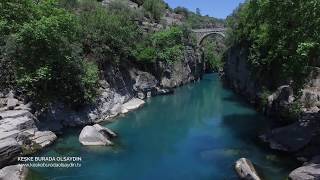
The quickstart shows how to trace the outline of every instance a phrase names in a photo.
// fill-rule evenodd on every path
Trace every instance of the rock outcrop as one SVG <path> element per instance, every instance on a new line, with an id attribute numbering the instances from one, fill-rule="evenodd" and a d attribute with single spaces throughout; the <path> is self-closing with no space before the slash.
<path id="1" fill-rule="evenodd" d="M 240 178 L 246 180 L 261 180 L 256 171 L 251 161 L 245 158 L 242 158 L 238 160 L 235 165 L 235 169 Z"/>
<path id="2" fill-rule="evenodd" d="M 16 140 L 17 139 L 11 138 L 7 138 L 3 140 L 0 140 L 0 167 L 4 167 L 3 166 L 14 162 L 21 153 L 22 151 L 21 147 Z"/>
<path id="3" fill-rule="evenodd" d="M 123 113 L 124 114 L 139 108 L 145 104 L 146 103 L 142 100 L 137 98 L 133 98 L 135 99 L 132 99 L 126 103 L 122 105 L 121 109 L 121 113 Z"/>
<path id="4" fill-rule="evenodd" d="M 268 103 L 266 109 L 266 111 L 267 115 L 280 119 L 284 118 L 288 118 L 289 110 L 290 107 L 294 101 L 295 100 L 293 90 L 289 85 L 284 85 L 282 86 L 281 86 L 272 94 L 268 97 Z"/>
<path id="5" fill-rule="evenodd" d="M 113 145 L 113 144 L 110 139 L 116 137 L 116 134 L 107 128 L 101 126 L 97 124 L 93 125 L 95 126 L 87 126 L 83 128 L 80 134 L 79 139 L 79 140 L 82 145 L 89 146 L 98 146 Z"/>
<path id="6" fill-rule="evenodd" d="M 27 178 L 28 170 L 27 168 L 22 165 L 13 165 L 11 166 L 7 166 L 1 169 L 0 172 L 0 179 L 3 180 L 25 180 Z"/>
<path id="7" fill-rule="evenodd" d="M 24 104 L 23 101 L 19 100 L 15 97 L 13 92 L 9 92 L 7 96 L 1 98 L 3 103 L 0 112 L 0 168 L 15 161 L 17 156 L 21 155 L 26 147 L 33 148 L 29 145 L 38 145 L 41 147 L 45 147 L 53 143 L 57 137 L 53 132 L 49 131 L 44 132 L 39 130 L 37 126 L 37 119 L 30 111 L 30 104 Z"/>
<path id="8" fill-rule="evenodd" d="M 224 70 L 224 75 L 223 77 L 226 83 L 231 87 L 238 93 L 246 97 L 250 102 L 255 103 L 257 100 L 259 96 L 259 92 L 260 88 L 257 82 L 253 79 L 251 70 L 250 69 L 248 62 L 248 48 L 245 47 L 247 46 L 242 46 L 238 45 L 240 46 L 235 46 L 230 48 L 227 53 L 228 53 L 227 59 L 225 63 Z"/>
<path id="9" fill-rule="evenodd" d="M 301 167 L 298 168 L 291 172 L 289 176 L 289 179 L 294 180 L 316 180 L 320 179 L 320 158 L 319 156 L 314 158 L 308 163 L 307 163 Z"/>
<path id="10" fill-rule="evenodd" d="M 204 73 L 204 64 L 201 59 L 200 55 L 197 51 L 190 47 L 187 47 L 186 51 L 185 52 L 184 59 L 181 61 L 176 62 L 172 64 L 164 62 L 160 62 L 159 64 L 159 68 L 158 69 L 162 72 L 158 73 L 164 75 L 158 78 L 162 79 L 160 81 L 160 86 L 168 89 L 178 87 L 190 82 L 200 79 Z"/>
<path id="11" fill-rule="evenodd" d="M 174 63 L 160 62 L 154 64 L 149 72 L 144 71 L 136 64 L 131 64 L 127 62 L 116 66 L 111 64 L 106 64 L 104 67 L 104 79 L 100 81 L 99 95 L 100 95 L 95 103 L 77 110 L 71 109 L 63 104 L 61 103 L 54 103 L 44 112 L 39 117 L 41 130 L 47 131 L 48 130 L 59 133 L 63 127 L 68 127 L 83 126 L 109 120 L 119 115 L 140 107 L 144 103 L 135 98 L 143 99 L 154 96 L 171 94 L 174 92 L 174 88 L 200 79 L 204 72 L 204 65 L 201 59 L 199 52 L 191 47 L 186 47 L 185 57 L 182 61 L 178 61 Z M 129 104 L 131 107 L 126 108 Z"/>

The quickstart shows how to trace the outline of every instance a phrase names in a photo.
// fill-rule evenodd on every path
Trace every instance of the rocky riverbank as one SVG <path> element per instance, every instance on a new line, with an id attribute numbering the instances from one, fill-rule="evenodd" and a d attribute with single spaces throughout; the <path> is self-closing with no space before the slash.
<path id="1" fill-rule="evenodd" d="M 51 144 L 57 137 L 55 134 L 63 133 L 63 128 L 68 127 L 80 127 L 105 121 L 110 121 L 118 115 L 123 114 L 141 107 L 144 103 L 143 99 L 159 95 L 173 94 L 174 88 L 199 79 L 202 75 L 202 63 L 200 58 L 193 49 L 189 48 L 186 54 L 184 61 L 168 65 L 163 64 L 159 65 L 163 72 L 166 72 L 166 76 L 157 76 L 161 78 L 156 78 L 156 75 L 133 68 L 126 68 L 131 66 L 113 67 L 114 66 L 107 67 L 106 74 L 106 79 L 100 81 L 100 95 L 96 103 L 77 110 L 69 108 L 61 103 L 53 103 L 45 112 L 40 112 L 32 108 L 31 102 L 27 102 L 14 95 L 13 91 L 7 94 L 1 96 L 0 125 L 0 160 L 0 167 L 13 163 L 17 157 L 29 152 L 34 152 Z"/>
<path id="2" fill-rule="evenodd" d="M 247 98 L 250 102 L 258 107 L 269 117 L 274 120 L 276 125 L 274 129 L 267 133 L 260 136 L 262 140 L 270 144 L 270 148 L 287 152 L 296 156 L 298 160 L 305 162 L 309 161 L 312 166 L 312 173 L 308 174 L 314 178 L 319 178 L 320 172 L 320 164 L 316 161 L 312 161 L 312 159 L 320 154 L 320 130 L 320 115 L 319 111 L 320 99 L 320 69 L 316 67 L 310 67 L 310 74 L 307 79 L 306 83 L 301 91 L 301 95 L 293 91 L 293 89 L 290 84 L 282 84 L 275 92 L 268 94 L 264 91 L 264 86 L 267 87 L 271 82 L 264 82 L 260 79 L 254 79 L 248 61 L 247 63 L 248 49 L 245 45 L 230 47 L 224 70 L 224 81 L 237 92 Z M 290 176 L 291 179 L 306 179 L 301 170 L 301 167 L 293 172 Z M 296 121 L 289 120 L 287 119 L 296 118 Z M 307 164 L 307 169 L 310 169 Z"/>

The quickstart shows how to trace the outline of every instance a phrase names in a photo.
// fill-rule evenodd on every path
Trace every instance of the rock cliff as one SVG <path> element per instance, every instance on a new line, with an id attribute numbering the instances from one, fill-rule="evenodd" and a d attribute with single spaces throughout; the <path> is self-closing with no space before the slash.
<path id="1" fill-rule="evenodd" d="M 263 106 L 264 113 L 276 122 L 278 122 L 276 128 L 261 136 L 261 139 L 269 144 L 272 149 L 289 152 L 294 155 L 300 160 L 308 161 L 312 159 L 312 157 L 318 156 L 320 152 L 320 144 L 319 140 L 320 136 L 320 120 L 319 106 L 320 104 L 320 69 L 317 67 L 309 67 L 309 75 L 306 80 L 305 84 L 301 90 L 301 94 L 294 91 L 290 84 L 285 84 L 285 83 L 273 92 L 264 97 L 263 96 L 263 87 L 269 87 L 273 82 L 264 81 L 254 76 L 252 71 L 248 62 L 248 48 L 244 45 L 240 45 L 229 48 L 224 70 L 224 78 L 226 83 L 237 92 L 247 98 L 248 100 L 256 105 Z M 302 171 L 305 169 L 311 169 L 316 165 L 310 165 L 296 170 L 290 175 L 291 179 L 303 179 L 302 176 L 306 176 Z M 294 111 L 298 114 L 294 117 L 295 121 L 288 124 L 289 119 Z M 263 103 L 264 98 L 266 102 Z"/>

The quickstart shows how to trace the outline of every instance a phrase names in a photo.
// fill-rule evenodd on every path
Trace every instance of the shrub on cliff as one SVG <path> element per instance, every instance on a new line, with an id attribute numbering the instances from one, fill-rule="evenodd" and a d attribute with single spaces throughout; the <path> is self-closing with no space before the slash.
<path id="1" fill-rule="evenodd" d="M 15 75 L 15 68 L 13 60 L 9 57 L 7 52 L 8 46 L 12 46 L 12 40 L 11 35 L 17 32 L 23 23 L 32 19 L 35 9 L 32 0 L 8 0 L 0 2 L 0 85 L 0 91 L 2 91 L 14 87 L 16 78 Z"/>
<path id="2" fill-rule="evenodd" d="M 172 27 L 172 28 L 157 32 L 153 34 L 138 45 L 138 47 L 135 52 L 135 56 L 137 60 L 145 62 L 149 62 L 164 61 L 170 63 L 181 60 L 183 59 L 184 47 L 184 39 L 185 39 L 183 30 L 179 27 Z"/>
<path id="3" fill-rule="evenodd" d="M 143 4 L 143 8 L 150 14 L 152 18 L 158 22 L 159 22 L 161 18 L 164 14 L 166 9 L 166 4 L 161 0 L 145 0 Z"/>
<path id="4" fill-rule="evenodd" d="M 140 35 L 140 31 L 138 27 L 134 22 L 130 20 L 124 12 L 120 13 L 116 11 L 109 11 L 103 7 L 99 6 L 89 11 L 82 11 L 80 14 L 81 34 L 83 47 L 85 55 L 94 57 L 95 60 L 101 65 L 107 62 L 110 63 L 116 63 L 122 60 L 127 60 L 131 56 L 133 48 L 135 47 L 135 42 L 139 39 Z"/>

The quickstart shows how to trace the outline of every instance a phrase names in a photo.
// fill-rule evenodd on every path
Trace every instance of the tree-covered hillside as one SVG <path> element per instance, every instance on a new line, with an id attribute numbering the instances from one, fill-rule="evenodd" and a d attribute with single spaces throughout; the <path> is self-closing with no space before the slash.
<path id="1" fill-rule="evenodd" d="M 70 105 L 78 105 L 92 103 L 97 95 L 98 83 L 103 73 L 105 64 L 112 64 L 116 65 L 125 62 L 151 64 L 160 61 L 171 63 L 181 60 L 186 46 L 197 46 L 189 30 L 194 27 L 203 27 L 209 24 L 212 26 L 220 23 L 212 18 L 206 17 L 184 10 L 187 14 L 181 17 L 181 22 L 168 24 L 164 22 L 173 12 L 163 0 L 130 1 L 126 0 L 108 0 L 104 1 L 90 0 L 43 0 L 39 1 L 29 0 L 8 0 L 0 2 L 0 91 L 11 89 L 16 89 L 23 94 L 28 96 L 32 101 L 40 105 L 45 105 L 50 102 L 58 100 Z M 149 26 L 156 27 L 154 31 L 148 31 Z M 176 13 L 182 13 L 177 8 Z"/>
<path id="2" fill-rule="evenodd" d="M 278 85 L 283 82 L 293 81 L 296 87 L 303 85 L 304 76 L 307 72 L 307 66 L 319 66 L 320 38 L 319 34 L 320 30 L 320 6 L 319 1 L 315 0 L 304 1 L 302 0 L 248 0 L 237 9 L 232 16 L 228 17 L 228 23 L 231 30 L 231 35 L 229 41 L 231 45 L 240 44 L 249 47 L 249 61 L 255 73 L 255 77 L 261 79 L 267 79 L 273 83 L 275 89 Z"/>

